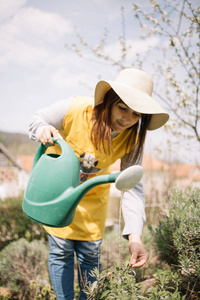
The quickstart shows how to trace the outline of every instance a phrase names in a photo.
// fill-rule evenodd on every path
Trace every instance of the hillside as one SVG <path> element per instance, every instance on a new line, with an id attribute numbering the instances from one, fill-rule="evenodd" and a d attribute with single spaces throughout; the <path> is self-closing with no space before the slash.
<path id="1" fill-rule="evenodd" d="M 29 139 L 28 135 L 20 133 L 13 133 L 0 131 L 0 143 L 2 143 L 8 150 L 8 151 L 16 157 L 19 155 L 30 155 L 34 154 L 39 144 Z"/>

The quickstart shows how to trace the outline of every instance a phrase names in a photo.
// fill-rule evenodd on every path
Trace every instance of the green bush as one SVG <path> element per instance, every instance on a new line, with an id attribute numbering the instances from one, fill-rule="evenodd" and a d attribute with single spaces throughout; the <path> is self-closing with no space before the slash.
<path id="1" fill-rule="evenodd" d="M 142 299 L 147 299 L 158 300 L 162 299 L 171 300 L 183 300 L 186 298 L 182 296 L 178 290 L 179 281 L 177 274 L 169 271 L 162 271 L 157 272 L 157 276 L 155 282 L 155 286 L 151 287 L 147 290 L 143 291 L 142 284 L 136 282 L 136 274 L 134 270 L 128 266 L 124 265 L 123 264 L 120 268 L 117 264 L 114 269 L 110 269 L 99 274 L 97 269 L 94 270 L 92 274 L 97 280 L 85 290 L 88 296 L 88 300 L 100 299 L 104 300 L 109 299 L 125 300 Z"/>
<path id="2" fill-rule="evenodd" d="M 14 242 L 4 248 L 0 253 L 0 286 L 9 288 L 9 289 L 17 291 L 18 295 L 18 299 L 51 299 L 46 296 L 51 294 L 51 290 L 49 282 L 48 267 L 48 247 L 41 241 L 36 240 L 29 243 L 24 239 L 20 239 Z"/>
<path id="3" fill-rule="evenodd" d="M 182 283 L 179 288 L 188 295 L 188 299 L 200 299 L 200 223 L 200 189 L 194 188 L 196 189 L 189 189 L 183 193 L 181 190 L 173 190 L 170 201 L 169 215 L 163 218 L 155 229 L 150 226 L 150 230 L 154 238 L 161 259 L 171 266 L 170 267 L 179 273 Z"/>
<path id="4" fill-rule="evenodd" d="M 42 226 L 32 221 L 24 215 L 22 208 L 22 198 L 15 198 L 11 199 L 7 199 L 0 202 L 0 221 L 1 219 L 0 226 L 0 251 L 7 245 L 11 242 L 23 237 L 25 237 L 29 241 L 36 239 L 41 239 L 45 241 L 47 240 L 47 235 L 44 230 Z"/>
<path id="5" fill-rule="evenodd" d="M 121 266 L 117 265 L 114 269 L 111 269 L 104 271 L 99 274 L 99 272 L 96 268 L 91 275 L 97 279 L 93 284 L 86 288 L 86 292 L 88 296 L 88 299 L 137 299 L 136 296 L 139 292 L 141 290 L 140 285 L 136 284 L 135 273 L 132 269 L 125 266 Z"/>
<path id="6" fill-rule="evenodd" d="M 156 274 L 155 286 L 151 286 L 144 294 L 144 298 L 141 299 L 160 300 L 160 299 L 173 300 L 186 300 L 185 295 L 181 295 L 180 290 L 179 292 L 179 287 L 181 283 L 181 279 L 180 279 L 178 274 L 169 270 L 158 270 Z"/>

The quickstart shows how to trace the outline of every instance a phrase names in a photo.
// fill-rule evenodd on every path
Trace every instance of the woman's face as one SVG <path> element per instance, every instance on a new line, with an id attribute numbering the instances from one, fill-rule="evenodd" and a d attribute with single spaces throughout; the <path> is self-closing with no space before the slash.
<path id="1" fill-rule="evenodd" d="M 131 127 L 138 122 L 142 115 L 140 113 L 136 112 L 130 108 L 122 101 L 121 101 L 118 103 L 113 105 L 112 109 L 111 110 L 111 129 L 114 131 L 119 133 L 128 128 Z"/>

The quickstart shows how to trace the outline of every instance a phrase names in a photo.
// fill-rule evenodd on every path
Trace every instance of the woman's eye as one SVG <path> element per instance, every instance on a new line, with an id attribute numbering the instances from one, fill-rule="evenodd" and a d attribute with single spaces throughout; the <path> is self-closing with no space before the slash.
<path id="1" fill-rule="evenodd" d="M 133 112 L 133 115 L 137 117 L 141 117 L 141 115 L 136 112 Z"/>
<path id="2" fill-rule="evenodd" d="M 118 106 L 121 110 L 126 111 L 128 109 L 126 107 Z"/>

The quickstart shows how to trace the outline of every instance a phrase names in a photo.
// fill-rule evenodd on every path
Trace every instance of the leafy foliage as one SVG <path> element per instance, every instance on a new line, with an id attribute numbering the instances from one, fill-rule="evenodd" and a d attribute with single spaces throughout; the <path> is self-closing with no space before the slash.
<path id="1" fill-rule="evenodd" d="M 98 279 L 90 286 L 86 292 L 88 295 L 88 299 L 134 299 L 139 292 L 141 288 L 137 283 L 136 285 L 135 272 L 129 268 L 116 266 L 116 269 L 110 269 L 109 271 L 105 271 L 100 274 L 98 270 L 96 269 L 92 272 L 92 276 Z"/>
<path id="2" fill-rule="evenodd" d="M 137 283 L 134 270 L 127 266 L 119 267 L 117 264 L 114 269 L 112 269 L 105 271 L 100 274 L 96 268 L 92 274 L 97 280 L 91 285 L 87 288 L 86 292 L 88 295 L 88 299 L 119 299 L 123 300 L 140 299 L 153 299 L 151 300 L 159 299 L 182 300 L 186 298 L 181 295 L 178 290 L 178 286 L 180 282 L 177 274 L 170 271 L 162 270 L 158 271 L 156 279 L 156 285 L 147 290 L 143 292 L 142 285 L 141 283 Z"/>
<path id="3" fill-rule="evenodd" d="M 183 283 L 181 287 L 183 291 L 187 290 L 189 285 L 189 291 L 193 294 L 198 293 L 198 298 L 200 289 L 200 217 L 199 219 L 200 211 L 200 189 L 189 189 L 183 193 L 181 190 L 173 190 L 170 202 L 169 216 L 164 217 L 159 223 L 156 229 L 149 227 L 154 237 L 155 242 L 161 258 L 163 260 L 179 273 Z"/>
<path id="4" fill-rule="evenodd" d="M 0 253 L 0 285 L 14 290 L 18 292 L 18 299 L 33 299 L 35 294 L 35 289 L 34 282 L 42 281 L 43 285 L 41 289 L 44 292 L 45 287 L 49 286 L 48 279 L 48 247 L 41 241 L 35 240 L 30 243 L 22 238 L 17 241 L 13 242 L 9 245 L 4 248 Z M 46 298 L 37 298 L 40 299 L 48 299 Z M 47 295 L 47 290 L 45 295 Z"/>
<path id="5" fill-rule="evenodd" d="M 47 236 L 42 226 L 32 221 L 25 216 L 22 210 L 22 198 L 13 198 L 4 200 L 0 204 L 0 221 L 1 219 L 0 226 L 0 250 L 2 249 L 11 242 L 23 237 L 26 237 L 27 240 L 30 241 L 37 239 L 47 240 Z"/>
<path id="6" fill-rule="evenodd" d="M 37 280 L 32 280 L 30 286 L 31 292 L 34 296 L 34 300 L 55 300 L 56 298 L 56 297 L 53 290 L 52 286 L 45 280 L 39 280 L 37 277 Z"/>
<path id="7" fill-rule="evenodd" d="M 158 299 L 182 300 L 186 299 L 185 298 L 185 294 L 183 297 L 179 291 L 179 286 L 181 282 L 179 277 L 178 274 L 167 270 L 159 270 L 157 273 L 156 286 L 149 289 L 145 295 L 145 298 L 153 300 Z"/>
<path id="8" fill-rule="evenodd" d="M 103 271 L 100 275 L 97 269 L 91 274 L 97 279 L 92 285 L 87 288 L 88 299 L 158 299 L 195 300 L 199 299 L 200 281 L 200 189 L 195 188 L 182 191 L 177 189 L 172 191 L 168 216 L 163 216 L 156 228 L 150 227 L 151 236 L 147 227 L 144 231 L 143 242 L 150 255 L 149 262 L 142 268 L 133 270 L 126 264 L 121 263 L 129 259 L 127 240 L 119 239 L 119 236 L 112 232 L 106 234 L 102 246 L 102 259 L 107 262 L 103 267 Z M 30 241 L 36 238 L 45 240 L 46 234 L 39 225 L 29 220 L 23 213 L 21 207 L 22 199 L 8 199 L 1 203 L 0 212 L 1 222 L 0 227 L 1 231 L 0 242 L 3 249 L 0 253 L 0 286 L 8 288 L 17 292 L 17 299 L 56 299 L 49 282 L 47 262 L 48 256 L 48 249 L 46 242 L 35 240 L 30 243 L 26 240 Z M 145 283 L 148 279 L 152 280 L 156 283 L 145 289 Z M 156 265 L 153 265 L 153 259 L 158 252 L 161 260 L 156 260 Z M 152 237 L 156 246 L 152 253 Z M 19 237 L 24 236 L 27 240 Z"/>

